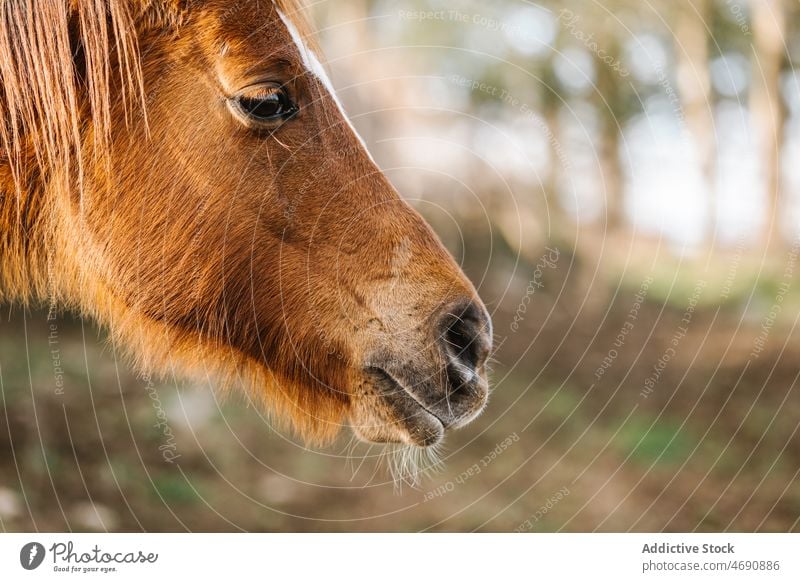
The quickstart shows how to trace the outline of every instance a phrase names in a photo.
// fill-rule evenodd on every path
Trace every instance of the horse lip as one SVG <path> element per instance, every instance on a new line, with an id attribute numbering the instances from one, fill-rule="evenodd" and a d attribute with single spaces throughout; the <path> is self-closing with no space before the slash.
<path id="1" fill-rule="evenodd" d="M 370 366 L 366 368 L 368 374 L 395 388 L 396 392 L 404 395 L 408 397 L 423 411 L 440 423 L 443 429 L 448 429 L 451 425 L 422 403 L 416 395 L 408 389 L 390 373 L 383 368 L 376 366 Z M 385 394 L 383 397 L 386 398 Z"/>

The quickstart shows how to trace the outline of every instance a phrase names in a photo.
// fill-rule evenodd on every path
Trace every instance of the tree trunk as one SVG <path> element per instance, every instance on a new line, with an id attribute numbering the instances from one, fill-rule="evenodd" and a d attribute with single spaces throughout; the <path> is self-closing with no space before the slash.
<path id="1" fill-rule="evenodd" d="M 622 162 L 620 158 L 620 148 L 622 125 L 621 113 L 624 109 L 623 96 L 621 89 L 623 83 L 627 82 L 596 52 L 594 60 L 597 81 L 596 102 L 601 119 L 599 141 L 599 155 L 601 166 L 601 186 L 605 200 L 606 216 L 606 229 L 617 231 L 625 222 L 624 200 L 624 189 L 622 175 Z M 614 62 L 621 62 L 619 45 L 613 35 L 613 31 L 606 30 L 599 39 L 598 45 L 604 47 L 603 57 Z"/>
<path id="2" fill-rule="evenodd" d="M 781 163 L 780 159 L 784 130 L 785 113 L 780 92 L 780 76 L 784 52 L 784 37 L 786 26 L 784 8 L 781 0 L 750 0 L 752 18 L 754 52 L 750 96 L 750 105 L 757 150 L 764 178 L 765 198 L 765 221 L 762 233 L 763 244 L 770 247 L 782 246 L 783 240 L 780 218 Z"/>

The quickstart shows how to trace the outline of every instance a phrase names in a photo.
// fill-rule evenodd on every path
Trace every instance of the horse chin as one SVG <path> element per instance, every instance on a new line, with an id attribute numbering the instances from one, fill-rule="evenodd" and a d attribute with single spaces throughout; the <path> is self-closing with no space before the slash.
<path id="1" fill-rule="evenodd" d="M 357 437 L 367 442 L 376 443 L 399 443 L 424 448 L 436 446 L 444 439 L 446 424 L 435 414 L 429 410 L 389 375 L 381 370 L 371 369 L 366 372 L 367 379 L 362 383 L 360 397 L 356 398 L 352 418 L 352 428 Z"/>
<path id="2" fill-rule="evenodd" d="M 425 418 L 415 418 L 411 423 L 407 420 L 401 424 L 400 422 L 384 425 L 377 424 L 373 422 L 361 420 L 354 424 L 353 429 L 356 436 L 363 441 L 370 443 L 385 444 L 398 443 L 421 448 L 433 447 L 442 441 L 445 433 L 442 423 L 433 415 L 424 411 L 419 417 L 425 416 Z"/>

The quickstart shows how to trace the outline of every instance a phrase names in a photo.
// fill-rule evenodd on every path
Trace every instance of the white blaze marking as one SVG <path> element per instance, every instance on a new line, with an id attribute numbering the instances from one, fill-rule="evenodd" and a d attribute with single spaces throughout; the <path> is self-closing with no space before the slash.
<path id="1" fill-rule="evenodd" d="M 348 117 L 324 68 L 315 54 L 305 44 L 299 32 L 292 22 L 278 9 L 278 14 L 286 27 L 296 46 L 301 56 L 303 63 L 307 70 L 317 78 L 328 92 L 334 101 L 352 133 L 359 141 L 372 162 L 375 163 L 374 159 L 367 148 L 366 144 L 362 138 L 358 133 Z"/>

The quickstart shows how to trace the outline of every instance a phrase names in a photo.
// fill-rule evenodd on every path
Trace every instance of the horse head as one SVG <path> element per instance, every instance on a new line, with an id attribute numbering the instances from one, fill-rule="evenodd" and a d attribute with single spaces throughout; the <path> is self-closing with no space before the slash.
<path id="1" fill-rule="evenodd" d="M 345 114 L 308 35 L 296 0 L 150 0 L 55 0 L 42 9 L 32 0 L 4 4 L 2 39 L 4 187 L 18 207 L 21 200 L 37 210 L 31 218 L 8 210 L 11 221 L 30 220 L 30 229 L 5 228 L 31 240 L 23 252 L 5 244 L 5 289 L 31 288 L 100 319 L 128 347 L 142 368 L 203 373 L 210 369 L 232 382 L 241 382 L 311 441 L 325 441 L 347 423 L 363 440 L 427 446 L 439 443 L 446 431 L 466 424 L 484 408 L 489 393 L 485 367 L 492 343 L 490 318 L 475 289 L 421 216 L 402 199 L 376 165 Z"/>

